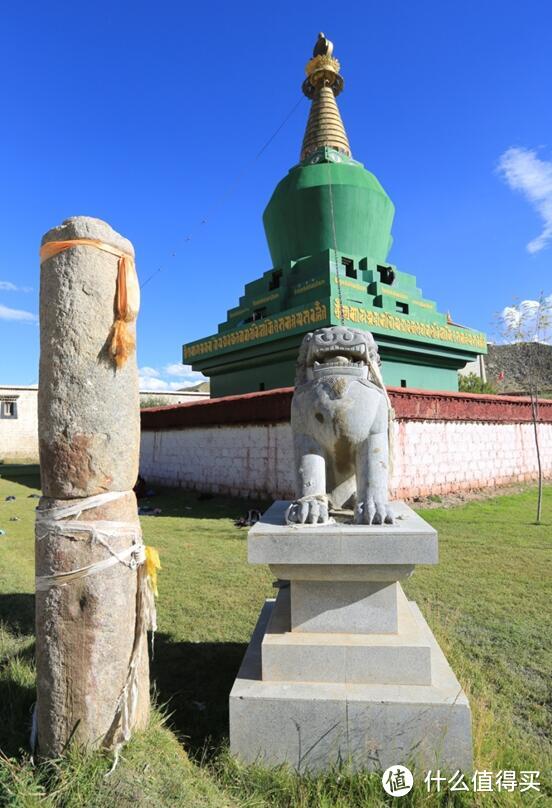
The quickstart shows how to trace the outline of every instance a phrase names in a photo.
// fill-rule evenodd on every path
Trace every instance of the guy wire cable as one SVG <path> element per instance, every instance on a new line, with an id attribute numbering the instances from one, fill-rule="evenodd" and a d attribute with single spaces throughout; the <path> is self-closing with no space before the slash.
<path id="1" fill-rule="evenodd" d="M 339 269 L 339 264 L 337 252 L 337 243 L 335 222 L 333 196 L 332 182 L 331 179 L 331 167 L 332 163 L 328 163 L 328 185 L 330 204 L 330 211 L 332 226 L 334 253 L 335 257 L 336 275 L 337 284 L 341 325 L 345 326 L 341 283 Z"/>
<path id="2" fill-rule="evenodd" d="M 242 171 L 229 186 L 226 191 L 222 193 L 211 209 L 209 213 L 198 222 L 195 227 L 184 239 L 186 243 L 192 240 L 193 236 L 201 227 L 207 223 L 214 213 L 220 209 L 229 199 L 255 163 L 262 155 L 284 127 L 304 100 L 304 96 L 302 94 L 282 121 L 250 161 L 246 165 Z M 165 266 L 160 266 L 153 272 L 140 284 L 141 290 L 158 274 L 165 269 Z M 170 258 L 176 257 L 176 250 L 170 253 Z"/>

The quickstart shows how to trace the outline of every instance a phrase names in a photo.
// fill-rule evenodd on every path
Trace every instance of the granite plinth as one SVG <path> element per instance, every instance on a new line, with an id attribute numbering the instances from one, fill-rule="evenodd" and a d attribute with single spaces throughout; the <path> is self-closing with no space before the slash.
<path id="1" fill-rule="evenodd" d="M 259 522 L 252 527 L 248 535 L 248 563 L 285 567 L 287 579 L 301 578 L 314 568 L 330 567 L 324 571 L 332 581 L 341 579 L 341 571 L 348 576 L 342 580 L 360 580 L 370 571 L 359 569 L 363 567 L 373 568 L 378 576 L 392 576 L 380 580 L 397 580 L 412 572 L 415 564 L 436 564 L 438 560 L 437 532 L 425 521 L 403 502 L 392 502 L 391 508 L 395 518 L 395 525 L 360 525 L 343 523 L 320 525 L 285 525 L 284 514 L 290 502 L 275 501 Z"/>
<path id="2" fill-rule="evenodd" d="M 470 711 L 468 701 L 417 606 L 406 599 L 399 581 L 411 574 L 417 563 L 437 564 L 437 532 L 403 503 L 391 503 L 396 524 L 371 526 L 341 523 L 322 525 L 285 525 L 284 516 L 288 502 L 276 502 L 249 532 L 249 562 L 267 564 L 282 583 L 277 601 L 266 602 L 230 697 L 230 738 L 232 751 L 245 762 L 260 761 L 267 765 L 289 764 L 299 771 L 318 771 L 345 760 L 357 769 L 384 769 L 399 762 L 419 769 L 470 770 L 472 755 Z"/>
<path id="3" fill-rule="evenodd" d="M 467 772 L 472 766 L 470 707 L 464 693 L 416 605 L 410 604 L 413 615 L 431 650 L 432 685 L 369 684 L 284 681 L 264 681 L 262 677 L 261 646 L 274 603 L 268 600 L 262 612 L 230 695 L 230 741 L 232 753 L 245 763 L 257 762 L 267 766 L 287 764 L 300 772 L 316 772 L 346 761 L 356 770 L 383 770 L 398 763 L 410 765 L 418 771 L 437 768 L 452 773 L 458 769 Z"/>
<path id="4" fill-rule="evenodd" d="M 271 570 L 277 577 L 291 582 L 291 631 L 306 632 L 377 633 L 393 633 L 398 631 L 398 606 L 399 580 L 409 576 L 417 563 L 435 564 L 438 557 L 437 532 L 402 502 L 392 503 L 395 525 L 366 526 L 345 523 L 321 525 L 286 525 L 284 517 L 288 505 L 287 501 L 276 501 L 250 531 L 248 539 L 248 555 L 250 563 L 268 563 Z"/>
<path id="5" fill-rule="evenodd" d="M 397 582 L 363 581 L 308 581 L 292 580 L 291 585 L 291 627 L 294 632 L 310 632 L 391 633 L 398 631 L 398 612 L 397 593 L 399 585 Z"/>
<path id="6" fill-rule="evenodd" d="M 264 681 L 284 681 L 403 684 L 431 684 L 431 655 L 426 636 L 420 630 L 401 589 L 399 600 L 400 630 L 396 633 L 338 633 L 300 632 L 292 630 L 289 588 L 280 589 L 262 641 L 262 677 Z"/>

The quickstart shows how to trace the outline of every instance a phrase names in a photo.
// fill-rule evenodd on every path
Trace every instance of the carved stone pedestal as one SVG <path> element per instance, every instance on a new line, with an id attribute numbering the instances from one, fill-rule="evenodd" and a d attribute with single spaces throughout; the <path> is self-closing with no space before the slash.
<path id="1" fill-rule="evenodd" d="M 400 763 L 423 769 L 470 770 L 472 763 L 470 707 L 464 693 L 417 606 L 407 600 L 399 582 L 411 574 L 416 564 L 437 564 L 437 535 L 435 530 L 403 503 L 392 503 L 396 524 L 382 526 L 332 525 L 288 526 L 283 522 L 287 502 L 276 502 L 249 532 L 249 562 L 267 564 L 283 583 L 276 600 L 266 601 L 230 696 L 230 736 L 232 752 L 246 762 L 261 762 L 268 766 L 287 763 L 300 771 L 317 771 L 344 760 L 358 769 L 382 769 Z"/>

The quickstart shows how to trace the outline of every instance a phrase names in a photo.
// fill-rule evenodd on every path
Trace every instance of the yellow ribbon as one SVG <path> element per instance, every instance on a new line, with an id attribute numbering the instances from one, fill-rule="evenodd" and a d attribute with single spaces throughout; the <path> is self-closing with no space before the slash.
<path id="1" fill-rule="evenodd" d="M 118 267 L 115 310 L 116 308 L 116 315 L 111 334 L 110 347 L 110 352 L 117 367 L 122 367 L 135 347 L 135 339 L 128 329 L 127 324 L 133 321 L 136 317 L 137 311 L 130 306 L 128 293 L 130 276 L 135 274 L 134 257 L 100 240 L 82 238 L 69 240 L 45 242 L 41 247 L 40 252 L 41 263 L 66 250 L 76 246 L 91 246 L 108 253 L 118 258 Z"/>
<path id="2" fill-rule="evenodd" d="M 145 559 L 146 571 L 153 594 L 158 598 L 157 577 L 158 570 L 162 570 L 159 554 L 156 548 L 151 546 L 145 546 Z"/>

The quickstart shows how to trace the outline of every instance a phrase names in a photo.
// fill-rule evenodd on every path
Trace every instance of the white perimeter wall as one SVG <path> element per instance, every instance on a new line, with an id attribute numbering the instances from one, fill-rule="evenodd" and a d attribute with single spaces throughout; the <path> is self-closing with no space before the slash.
<path id="1" fill-rule="evenodd" d="M 15 400 L 17 407 L 17 418 L 0 418 L 0 460 L 12 459 L 38 461 L 37 401 L 37 388 L 32 388 L 0 386 L 0 404 L 3 400 Z"/>
<path id="2" fill-rule="evenodd" d="M 291 429 L 289 423 L 230 426 L 188 427 L 142 432 L 141 457 L 141 473 L 148 482 L 202 491 L 244 496 L 263 496 L 286 498 L 293 496 L 293 469 Z M 534 479 L 538 473 L 532 423 L 505 423 L 401 420 L 395 423 L 395 467 L 392 482 L 394 497 L 410 497 L 487 487 Z M 547 477 L 552 478 L 552 423 L 539 424 L 542 463 Z"/>
<path id="3" fill-rule="evenodd" d="M 18 417 L 14 419 L 0 419 L 0 460 L 28 460 L 39 463 L 37 401 L 38 387 L 23 387 L 4 385 L 0 385 L 0 404 L 3 399 L 15 399 L 17 404 Z M 209 393 L 203 393 L 196 391 L 184 391 L 157 393 L 158 392 L 140 391 L 141 400 L 154 399 L 159 399 L 164 406 L 173 404 L 195 402 L 209 398 Z"/>

